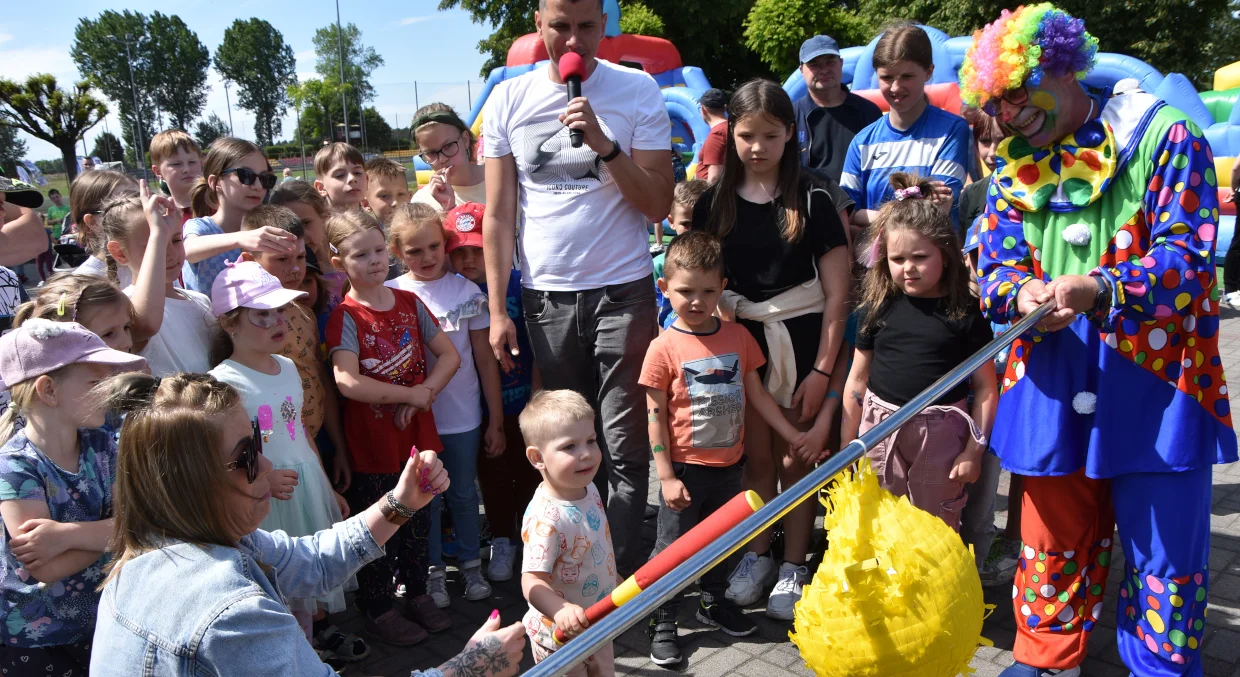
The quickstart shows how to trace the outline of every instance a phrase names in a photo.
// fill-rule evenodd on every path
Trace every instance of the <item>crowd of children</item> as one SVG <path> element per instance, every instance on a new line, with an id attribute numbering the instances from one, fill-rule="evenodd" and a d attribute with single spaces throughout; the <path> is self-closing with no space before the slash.
<path id="1" fill-rule="evenodd" d="M 298 536 L 312 534 L 377 501 L 395 486 L 411 449 L 437 451 L 451 478 L 450 488 L 398 529 L 383 558 L 366 566 L 345 587 L 287 604 L 324 660 L 357 662 L 371 653 L 365 639 L 341 632 L 331 621 L 352 591 L 370 637 L 398 646 L 413 645 L 451 626 L 442 516 L 450 514 L 462 596 L 477 602 L 517 572 L 530 609 L 524 620 L 537 661 L 555 651 L 553 628 L 573 637 L 588 626 L 583 611 L 619 583 L 605 510 L 593 480 L 602 463 L 592 405 L 574 391 L 542 391 L 525 330 L 519 270 L 504 290 L 488 290 L 482 253 L 486 191 L 471 131 L 450 108 L 436 103 L 418 111 L 411 129 L 435 176 L 419 190 L 399 163 L 335 142 L 316 154 L 314 180 L 277 179 L 260 147 L 224 136 L 203 153 L 183 131 L 161 132 L 150 145 L 162 192 L 113 171 L 86 172 L 70 188 L 70 212 L 90 257 L 74 274 L 53 276 L 14 316 L 15 331 L 0 340 L 0 376 L 13 397 L 0 427 L 0 515 L 3 519 L 4 662 L 43 659 L 81 675 L 106 553 L 117 426 L 86 394 L 114 368 L 146 368 L 156 377 L 205 372 L 238 391 L 272 464 L 273 510 L 261 526 Z M 662 332 L 650 345 L 636 388 L 646 388 L 652 467 L 660 482 L 655 554 L 746 487 L 770 499 L 841 445 L 869 429 L 990 340 L 996 331 L 981 317 L 963 235 L 972 231 L 980 180 L 955 199 L 971 152 L 988 165 L 1001 130 L 973 112 L 974 142 L 945 161 L 859 173 L 859 141 L 848 154 L 843 185 L 858 207 L 842 210 L 828 188 L 800 168 L 793 103 L 777 83 L 755 79 L 729 100 L 725 158 L 706 180 L 677 184 L 668 219 L 676 237 L 653 262 Z M 994 366 L 987 365 L 894 436 L 868 453 L 884 487 L 940 517 L 974 544 L 984 580 L 1001 584 L 1012 577 L 991 548 L 998 465 L 986 446 L 998 399 Z M 755 539 L 730 575 L 723 567 L 703 573 L 696 619 L 736 637 L 758 629 L 741 609 L 768 595 L 766 614 L 789 621 L 807 579 L 815 505 L 808 501 L 783 519 L 782 562 L 774 559 L 771 533 Z M 928 78 L 926 34 L 900 26 L 882 40 L 874 58 L 894 113 L 861 133 L 864 139 L 956 138 L 967 123 L 927 104 L 920 85 Z M 671 601 L 650 618 L 650 656 L 660 666 L 680 663 L 677 601 Z M 488 293 L 503 294 L 518 335 L 511 362 L 500 367 L 488 342 Z M 613 674 L 610 646 L 583 664 L 587 675 Z M 489 563 L 483 568 L 480 499 L 492 533 Z M 869 266 L 854 304 L 854 257 Z M 18 354 L 37 351 L 39 371 Z M 866 228 L 855 244 L 848 223 Z"/>

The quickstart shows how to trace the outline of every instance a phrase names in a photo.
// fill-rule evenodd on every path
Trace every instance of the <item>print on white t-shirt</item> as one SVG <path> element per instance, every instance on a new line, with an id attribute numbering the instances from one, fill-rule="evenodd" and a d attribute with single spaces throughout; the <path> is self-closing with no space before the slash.
<path id="1" fill-rule="evenodd" d="M 600 155 L 586 145 L 571 147 L 569 130 L 558 121 L 567 104 L 567 88 L 551 81 L 547 68 L 539 68 L 498 85 L 489 99 L 484 120 L 485 156 L 499 158 L 512 155 L 517 168 L 519 219 L 518 227 L 523 283 L 529 288 L 552 291 L 578 291 L 625 283 L 651 276 L 646 217 L 624 198 Z M 599 60 L 593 73 L 582 84 L 582 95 L 587 97 L 604 133 L 627 155 L 636 150 L 670 150 L 671 124 L 659 87 L 647 73 Z"/>

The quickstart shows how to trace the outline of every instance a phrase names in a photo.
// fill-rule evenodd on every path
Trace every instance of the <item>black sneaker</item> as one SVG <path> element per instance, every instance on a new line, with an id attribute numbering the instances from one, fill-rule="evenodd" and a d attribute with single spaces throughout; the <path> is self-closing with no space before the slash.
<path id="1" fill-rule="evenodd" d="M 650 639 L 650 658 L 656 665 L 667 666 L 679 664 L 682 660 L 682 656 L 678 640 L 678 626 L 674 616 L 656 614 L 651 620 L 648 632 Z"/>
<path id="2" fill-rule="evenodd" d="M 700 605 L 696 612 L 696 619 L 700 622 L 719 629 L 731 636 L 738 637 L 748 636 L 757 632 L 758 626 L 743 613 L 736 605 L 725 598 L 711 599 L 710 595 L 704 593 Z"/>

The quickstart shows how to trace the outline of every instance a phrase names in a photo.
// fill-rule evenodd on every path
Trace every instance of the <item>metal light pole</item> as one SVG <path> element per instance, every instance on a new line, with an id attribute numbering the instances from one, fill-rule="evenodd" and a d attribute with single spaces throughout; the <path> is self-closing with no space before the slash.
<path id="1" fill-rule="evenodd" d="M 358 86 L 359 108 L 359 119 L 362 149 L 365 149 L 367 145 L 367 138 L 364 113 L 364 103 L 362 100 L 361 84 L 359 80 Z"/>
<path id="2" fill-rule="evenodd" d="M 343 41 L 340 15 L 339 0 L 336 0 L 337 20 L 337 33 L 340 68 L 340 73 L 342 109 L 345 137 L 344 141 L 348 143 L 350 138 L 346 96 L 343 87 L 345 83 L 345 71 Z"/>
<path id="3" fill-rule="evenodd" d="M 105 145 L 107 153 L 108 153 L 109 161 L 113 161 L 112 158 L 114 157 L 110 148 L 110 144 L 107 140 L 111 137 L 105 115 L 103 122 L 105 126 L 105 134 L 108 134 L 105 138 Z"/>
<path id="4" fill-rule="evenodd" d="M 129 42 L 132 36 L 126 35 L 125 38 L 126 52 L 128 61 L 131 84 L 131 92 L 133 96 L 135 117 L 137 125 L 136 128 L 136 135 L 135 160 L 142 168 L 144 180 L 148 178 L 148 169 L 145 162 L 145 150 L 146 146 L 144 138 L 142 136 L 142 125 L 135 81 L 133 71 L 133 62 Z"/>
<path id="5" fill-rule="evenodd" d="M 231 109 L 228 80 L 224 78 L 223 82 L 226 95 L 226 106 L 228 113 L 230 129 L 229 134 L 234 137 L 232 114 L 231 116 Z"/>

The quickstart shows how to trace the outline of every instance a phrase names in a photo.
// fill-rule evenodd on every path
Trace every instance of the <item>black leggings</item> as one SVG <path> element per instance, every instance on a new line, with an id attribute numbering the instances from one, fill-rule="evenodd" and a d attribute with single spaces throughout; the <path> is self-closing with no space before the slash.
<path id="1" fill-rule="evenodd" d="M 356 597 L 358 606 L 373 619 L 390 609 L 394 592 L 393 579 L 397 578 L 406 585 L 406 598 L 412 598 L 426 594 L 426 583 L 428 575 L 428 539 L 430 527 L 429 510 L 424 508 L 415 512 L 414 517 L 399 528 L 386 545 L 386 555 L 363 567 L 356 575 L 358 586 Z M 395 487 L 400 477 L 400 473 L 384 474 L 354 473 L 346 497 L 352 514 L 358 514 L 368 508 Z"/>
<path id="2" fill-rule="evenodd" d="M 1223 288 L 1225 293 L 1240 291 L 1240 241 L 1233 239 L 1232 245 L 1229 248 L 1225 257 L 1223 265 Z"/>
<path id="3" fill-rule="evenodd" d="M 0 667 L 6 677 L 47 677 L 53 675 L 57 677 L 87 677 L 89 668 L 91 649 L 91 642 L 89 638 L 73 644 L 33 648 L 24 648 L 8 646 L 0 646 Z"/>

